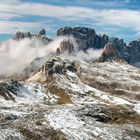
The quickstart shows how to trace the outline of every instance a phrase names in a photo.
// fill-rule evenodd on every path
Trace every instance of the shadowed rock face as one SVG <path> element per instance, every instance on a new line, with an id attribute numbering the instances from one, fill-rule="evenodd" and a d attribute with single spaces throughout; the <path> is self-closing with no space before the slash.
<path id="1" fill-rule="evenodd" d="M 130 42 L 126 48 L 127 56 L 127 58 L 126 58 L 128 62 L 139 67 L 140 67 L 140 64 L 138 65 L 135 63 L 140 63 L 140 44 L 140 40 L 136 40 L 131 42 Z"/>
<path id="2" fill-rule="evenodd" d="M 101 35 L 97 35 L 94 29 L 83 27 L 62 27 L 64 28 L 60 28 L 57 32 L 57 36 L 73 36 L 77 45 L 79 50 L 83 50 L 84 51 L 90 48 L 96 49 L 100 49 L 105 47 L 105 50 L 102 57 L 103 60 L 101 61 L 107 61 L 109 57 L 110 58 L 116 59 L 120 58 L 124 58 L 124 49 L 126 48 L 126 44 L 124 43 L 122 39 L 116 38 L 110 38 L 106 35 L 105 34 Z M 69 51 L 70 54 L 73 50 L 74 52 L 74 45 L 70 40 L 66 40 L 66 41 L 61 42 L 60 46 L 60 50 L 56 51 L 58 52 L 61 51 L 59 52 Z"/>
<path id="3" fill-rule="evenodd" d="M 23 39 L 24 37 L 25 39 L 25 34 L 22 32 L 18 31 L 15 36 L 14 39 L 19 40 Z M 31 33 L 26 33 L 30 36 L 27 37 L 31 36 L 29 34 Z"/>
<path id="4" fill-rule="evenodd" d="M 98 49 L 103 48 L 106 43 L 108 42 L 109 38 L 108 36 L 104 34 L 105 35 L 97 35 L 94 29 L 90 28 L 82 27 L 62 27 L 64 28 L 60 28 L 57 32 L 57 36 L 73 36 L 76 40 L 77 45 L 78 43 L 79 49 L 80 50 L 85 50 L 89 48 L 93 48 Z"/>
<path id="5" fill-rule="evenodd" d="M 110 38 L 109 43 L 106 44 L 104 48 L 104 50 L 101 57 L 99 59 L 100 62 L 104 62 L 110 60 L 108 61 L 113 60 L 125 59 L 125 51 L 124 51 L 126 47 L 126 45 L 123 41 L 122 39 L 114 38 Z"/>
<path id="6" fill-rule="evenodd" d="M 35 34 L 33 34 L 29 32 L 23 33 L 25 32 L 18 31 L 13 38 L 14 39 L 19 41 L 20 40 L 25 39 L 23 38 L 33 39 L 37 39 L 41 41 L 45 44 L 47 44 L 51 41 L 53 40 L 45 36 L 46 34 L 46 33 L 45 29 L 42 29 L 39 33 Z"/>
<path id="7" fill-rule="evenodd" d="M 46 33 L 45 29 L 42 29 L 39 33 L 39 35 L 46 35 Z"/>
<path id="8" fill-rule="evenodd" d="M 124 58 L 125 56 L 124 55 L 124 51 L 126 47 L 126 43 L 124 43 L 123 39 L 115 38 L 110 38 L 109 43 L 112 43 L 112 47 L 116 49 L 118 52 L 118 54 L 120 58 Z"/>
<path id="9" fill-rule="evenodd" d="M 70 54 L 76 50 L 81 50 L 85 51 L 90 48 L 97 49 L 105 48 L 104 52 L 102 55 L 104 56 L 101 56 L 99 61 L 107 61 L 111 59 L 114 60 L 122 59 L 126 61 L 130 64 L 135 66 L 140 67 L 140 40 L 136 40 L 131 42 L 127 45 L 126 44 L 123 40 L 124 39 L 114 38 L 108 38 L 110 37 L 104 34 L 102 35 L 97 35 L 95 30 L 91 28 L 83 27 L 63 27 L 57 30 L 57 36 L 64 36 L 68 37 L 67 39 L 62 41 L 56 51 L 58 55 L 59 54 L 62 53 L 67 52 Z M 14 39 L 17 40 L 21 40 L 25 38 L 33 39 L 42 41 L 44 44 L 48 44 L 52 40 L 45 36 L 46 34 L 46 32 L 43 28 L 39 33 L 35 34 L 33 34 L 29 32 L 25 33 L 18 31 L 15 36 Z M 110 53 L 113 51 L 114 49 L 114 53 Z M 113 45 L 108 45 L 111 44 Z M 72 35 L 72 39 L 71 37 Z M 110 56 L 111 54 L 111 58 Z"/>
<path id="10" fill-rule="evenodd" d="M 113 59 L 111 60 L 122 59 L 135 66 L 140 67 L 140 40 L 130 42 L 127 46 L 123 39 L 115 38 L 110 38 L 106 35 L 105 34 L 101 35 L 97 35 L 94 29 L 90 28 L 82 27 L 62 27 L 64 28 L 60 28 L 57 32 L 57 36 L 73 36 L 73 37 L 75 40 L 76 45 L 78 46 L 78 50 L 82 50 L 85 51 L 90 48 L 97 49 L 105 48 L 103 55 L 99 61 L 105 61 L 109 60 L 108 58 Z M 74 47 L 75 47 L 73 41 L 72 43 L 70 39 L 66 40 L 61 43 L 60 42 L 60 46 L 57 51 L 59 53 L 67 51 L 70 53 L 74 51 L 75 50 Z"/>

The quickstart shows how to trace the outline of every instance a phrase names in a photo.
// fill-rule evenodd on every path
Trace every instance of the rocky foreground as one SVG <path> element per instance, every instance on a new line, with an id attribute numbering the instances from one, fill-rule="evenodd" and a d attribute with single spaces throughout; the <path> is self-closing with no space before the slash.
<path id="1" fill-rule="evenodd" d="M 74 58 L 70 60 L 59 56 L 57 57 L 46 58 L 46 61 L 34 75 L 24 81 L 6 80 L 0 82 L 0 140 L 71 140 L 109 140 L 140 140 L 140 69 L 131 66 L 123 62 L 111 62 L 97 63 L 76 60 Z"/>

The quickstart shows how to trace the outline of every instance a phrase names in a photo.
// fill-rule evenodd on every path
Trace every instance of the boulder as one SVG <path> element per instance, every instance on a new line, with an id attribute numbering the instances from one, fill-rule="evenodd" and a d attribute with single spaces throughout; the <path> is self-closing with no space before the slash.
<path id="1" fill-rule="evenodd" d="M 95 105 L 90 104 L 92 105 L 86 105 L 82 108 L 79 110 L 78 109 L 79 114 L 78 114 L 81 119 L 84 120 L 90 120 L 97 121 L 103 123 L 107 123 L 111 121 L 111 119 L 108 115 L 105 108 L 101 105 L 93 104 Z"/>

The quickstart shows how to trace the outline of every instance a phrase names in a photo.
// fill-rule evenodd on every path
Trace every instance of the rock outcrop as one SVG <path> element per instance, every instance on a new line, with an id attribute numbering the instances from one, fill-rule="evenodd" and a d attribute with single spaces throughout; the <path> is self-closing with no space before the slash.
<path id="1" fill-rule="evenodd" d="M 55 73 L 58 74 L 65 74 L 67 71 L 68 70 L 72 72 L 76 72 L 77 70 L 77 64 L 76 66 L 75 62 L 67 61 L 59 58 L 55 58 L 50 60 L 49 60 L 42 66 L 41 70 L 45 75 L 50 76 Z"/>
<path id="2" fill-rule="evenodd" d="M 85 51 L 90 48 L 97 49 L 99 49 L 104 48 L 104 52 L 103 52 L 101 57 L 100 57 L 99 61 L 102 62 L 110 60 L 114 60 L 119 59 L 127 61 L 130 64 L 135 66 L 140 67 L 140 40 L 136 40 L 131 42 L 127 45 L 126 44 L 123 40 L 124 39 L 114 38 L 109 38 L 109 36 L 105 34 L 101 35 L 98 35 L 94 29 L 85 27 L 63 27 L 57 30 L 57 36 L 64 36 L 67 38 L 66 39 L 62 41 L 56 51 L 58 55 L 59 54 L 62 53 L 67 52 L 70 54 L 75 51 L 79 51 L 80 50 Z M 30 32 L 25 33 L 18 31 L 20 32 L 17 32 L 14 38 L 16 40 L 21 40 L 25 38 L 33 39 L 37 40 L 35 39 L 41 40 L 44 44 L 48 44 L 52 40 L 45 36 L 47 34 L 46 33 L 45 29 L 42 29 L 39 33 L 35 34 L 30 33 Z"/>
<path id="3" fill-rule="evenodd" d="M 45 29 L 42 29 L 39 33 L 39 35 L 44 35 L 45 37 L 46 33 Z"/>
<path id="4" fill-rule="evenodd" d="M 138 67 L 140 67 L 140 40 L 136 40 L 131 42 L 130 42 L 126 48 L 125 50 L 126 54 L 127 54 L 126 59 L 129 63 Z"/>
<path id="5" fill-rule="evenodd" d="M 18 31 L 13 38 L 15 40 L 19 40 L 17 41 L 24 39 L 24 38 L 33 39 L 37 40 L 37 39 L 41 41 L 45 44 L 47 44 L 51 41 L 53 40 L 45 36 L 46 34 L 46 33 L 45 29 L 42 29 L 39 33 L 35 34 L 29 32 L 23 33 L 25 32 Z"/>
<path id="6" fill-rule="evenodd" d="M 105 46 L 105 48 L 100 58 L 99 57 L 99 62 L 104 62 L 110 60 L 112 61 L 113 60 L 119 59 L 119 55 L 117 50 L 113 45 L 115 44 L 111 43 L 107 43 Z"/>
<path id="7" fill-rule="evenodd" d="M 116 49 L 118 52 L 118 54 L 120 58 L 124 58 L 125 56 L 124 55 L 124 51 L 126 47 L 126 43 L 124 43 L 123 39 L 115 38 L 110 38 L 109 41 L 110 44 L 111 42 L 113 46 L 112 47 Z"/>
<path id="8" fill-rule="evenodd" d="M 124 51 L 126 47 L 126 45 L 123 41 L 122 39 L 116 38 L 110 38 L 109 42 L 105 45 L 104 50 L 100 58 L 99 59 L 100 62 L 102 62 L 115 60 L 124 59 L 125 61 L 125 51 Z"/>
<path id="9" fill-rule="evenodd" d="M 57 48 L 57 52 L 58 54 L 61 53 L 67 52 L 71 54 L 74 50 L 74 46 L 73 42 L 69 39 L 67 40 L 65 40 L 60 43 L 59 48 Z"/>
<path id="10" fill-rule="evenodd" d="M 97 35 L 94 29 L 90 28 L 82 27 L 62 27 L 64 28 L 60 28 L 57 32 L 57 36 L 73 36 L 78 46 L 78 50 L 85 50 L 89 48 L 100 49 L 100 48 L 104 48 L 104 45 L 108 43 L 109 39 L 109 37 L 108 36 L 104 34 L 105 35 Z M 64 43 L 59 47 L 64 48 L 65 48 L 65 45 L 69 43 Z"/>
<path id="11" fill-rule="evenodd" d="M 14 93 L 12 94 L 17 95 L 17 91 L 18 93 L 20 86 L 21 88 L 21 84 L 16 81 L 12 80 L 10 80 L 8 84 L 8 82 L 0 82 L 0 96 L 1 96 L 6 100 L 13 100 L 14 101 L 15 100 L 11 93 Z"/>
<path id="12" fill-rule="evenodd" d="M 64 40 L 64 41 L 60 43 L 60 47 L 57 50 L 58 53 L 62 53 L 66 51 L 67 51 L 70 53 L 74 51 L 75 49 L 75 43 L 76 45 L 76 50 L 81 50 L 85 51 L 90 48 L 97 49 L 105 48 L 104 49 L 104 51 L 99 61 L 107 61 L 113 59 L 111 60 L 120 59 L 125 59 L 126 57 L 125 51 L 126 47 L 126 43 L 124 43 L 123 39 L 115 38 L 110 38 L 106 35 L 105 34 L 101 35 L 97 35 L 94 29 L 83 27 L 62 27 L 64 28 L 60 28 L 57 32 L 57 36 L 68 36 L 66 37 L 72 36 L 74 41 L 69 40 L 71 39 Z"/>

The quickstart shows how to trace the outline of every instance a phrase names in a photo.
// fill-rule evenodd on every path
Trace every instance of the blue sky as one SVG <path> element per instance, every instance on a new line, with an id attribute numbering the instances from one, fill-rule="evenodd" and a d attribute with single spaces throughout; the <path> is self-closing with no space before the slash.
<path id="1" fill-rule="evenodd" d="M 56 36 L 56 32 L 58 28 L 65 26 L 82 26 L 94 28 L 96 30 L 97 34 L 101 34 L 105 33 L 111 36 L 122 38 L 127 42 L 135 39 L 139 38 L 140 34 L 140 0 L 0 0 L 0 40 L 6 39 L 12 36 L 17 31 L 25 31 L 37 32 L 43 28 L 47 29 L 47 35 L 53 38 Z"/>

